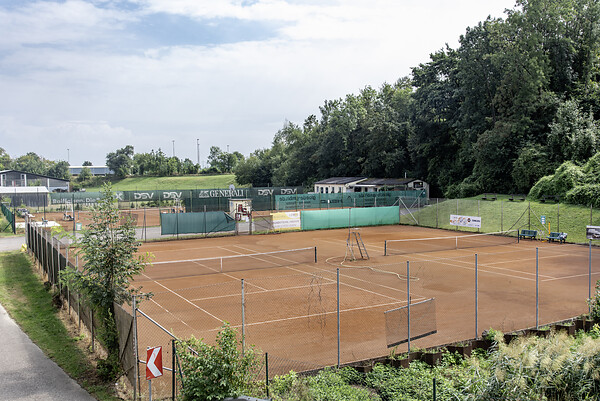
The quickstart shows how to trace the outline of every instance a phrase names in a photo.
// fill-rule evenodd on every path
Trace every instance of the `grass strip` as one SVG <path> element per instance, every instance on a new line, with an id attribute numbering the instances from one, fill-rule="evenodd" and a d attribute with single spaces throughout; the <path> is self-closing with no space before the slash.
<path id="1" fill-rule="evenodd" d="M 135 191 L 139 190 L 143 191 L 154 190 L 178 190 L 228 188 L 232 184 L 237 185 L 234 174 L 221 174 L 219 175 L 193 175 L 181 176 L 159 177 L 130 177 L 118 180 L 118 179 L 111 180 L 113 190 L 118 191 Z M 86 188 L 86 192 L 97 192 L 101 190 L 102 186 L 91 186 Z"/>
<path id="2" fill-rule="evenodd" d="M 111 394 L 111 383 L 101 383 L 97 377 L 95 370 L 83 351 L 77 345 L 77 339 L 70 337 L 52 302 L 52 293 L 45 290 L 42 282 L 36 273 L 26 253 L 16 252 L 5 252 L 0 254 L 0 302 L 21 328 L 38 347 L 86 390 L 92 395 L 100 400 L 117 400 L 121 399 Z"/>

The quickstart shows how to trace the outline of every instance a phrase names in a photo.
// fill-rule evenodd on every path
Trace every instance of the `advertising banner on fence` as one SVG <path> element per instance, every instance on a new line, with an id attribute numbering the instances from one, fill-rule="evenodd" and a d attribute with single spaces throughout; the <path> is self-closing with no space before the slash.
<path id="1" fill-rule="evenodd" d="M 468 216 L 456 215 L 450 215 L 450 225 L 466 227 L 481 228 L 481 217 Z"/>
<path id="2" fill-rule="evenodd" d="M 276 213 L 272 213 L 271 216 L 272 216 L 273 228 L 275 230 L 297 230 L 301 229 L 301 225 L 300 212 L 280 212 Z"/>

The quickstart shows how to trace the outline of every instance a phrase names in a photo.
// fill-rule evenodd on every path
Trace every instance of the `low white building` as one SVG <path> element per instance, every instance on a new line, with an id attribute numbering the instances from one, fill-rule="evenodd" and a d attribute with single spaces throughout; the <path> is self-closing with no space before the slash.
<path id="1" fill-rule="evenodd" d="M 317 193 L 339 193 L 354 192 L 353 187 L 357 184 L 362 181 L 367 180 L 367 177 L 334 177 L 319 181 L 314 184 L 314 191 Z"/>
<path id="2" fill-rule="evenodd" d="M 356 177 L 332 177 L 327 179 L 319 181 L 314 184 L 314 192 L 319 193 L 335 193 L 358 192 L 398 191 L 403 190 L 425 190 L 428 197 L 429 193 L 429 186 L 425 181 L 412 178 L 378 178 Z"/>

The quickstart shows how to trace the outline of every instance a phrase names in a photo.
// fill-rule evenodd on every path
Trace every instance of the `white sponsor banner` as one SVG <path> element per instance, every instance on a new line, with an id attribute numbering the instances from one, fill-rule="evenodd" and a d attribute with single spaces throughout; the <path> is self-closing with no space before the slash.
<path id="1" fill-rule="evenodd" d="M 458 226 L 467 227 L 481 228 L 481 217 L 468 216 L 458 215 L 450 215 L 450 225 Z"/>
<path id="2" fill-rule="evenodd" d="M 280 212 L 276 213 L 271 213 L 273 224 L 274 230 L 280 230 L 301 229 L 300 212 Z"/>

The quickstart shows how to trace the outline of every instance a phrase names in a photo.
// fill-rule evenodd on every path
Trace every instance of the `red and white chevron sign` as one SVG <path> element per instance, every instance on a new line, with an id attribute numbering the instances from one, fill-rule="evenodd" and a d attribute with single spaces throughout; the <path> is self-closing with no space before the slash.
<path id="1" fill-rule="evenodd" d="M 146 376 L 146 379 L 149 380 L 159 377 L 163 375 L 162 354 L 162 346 L 147 348 Z"/>

